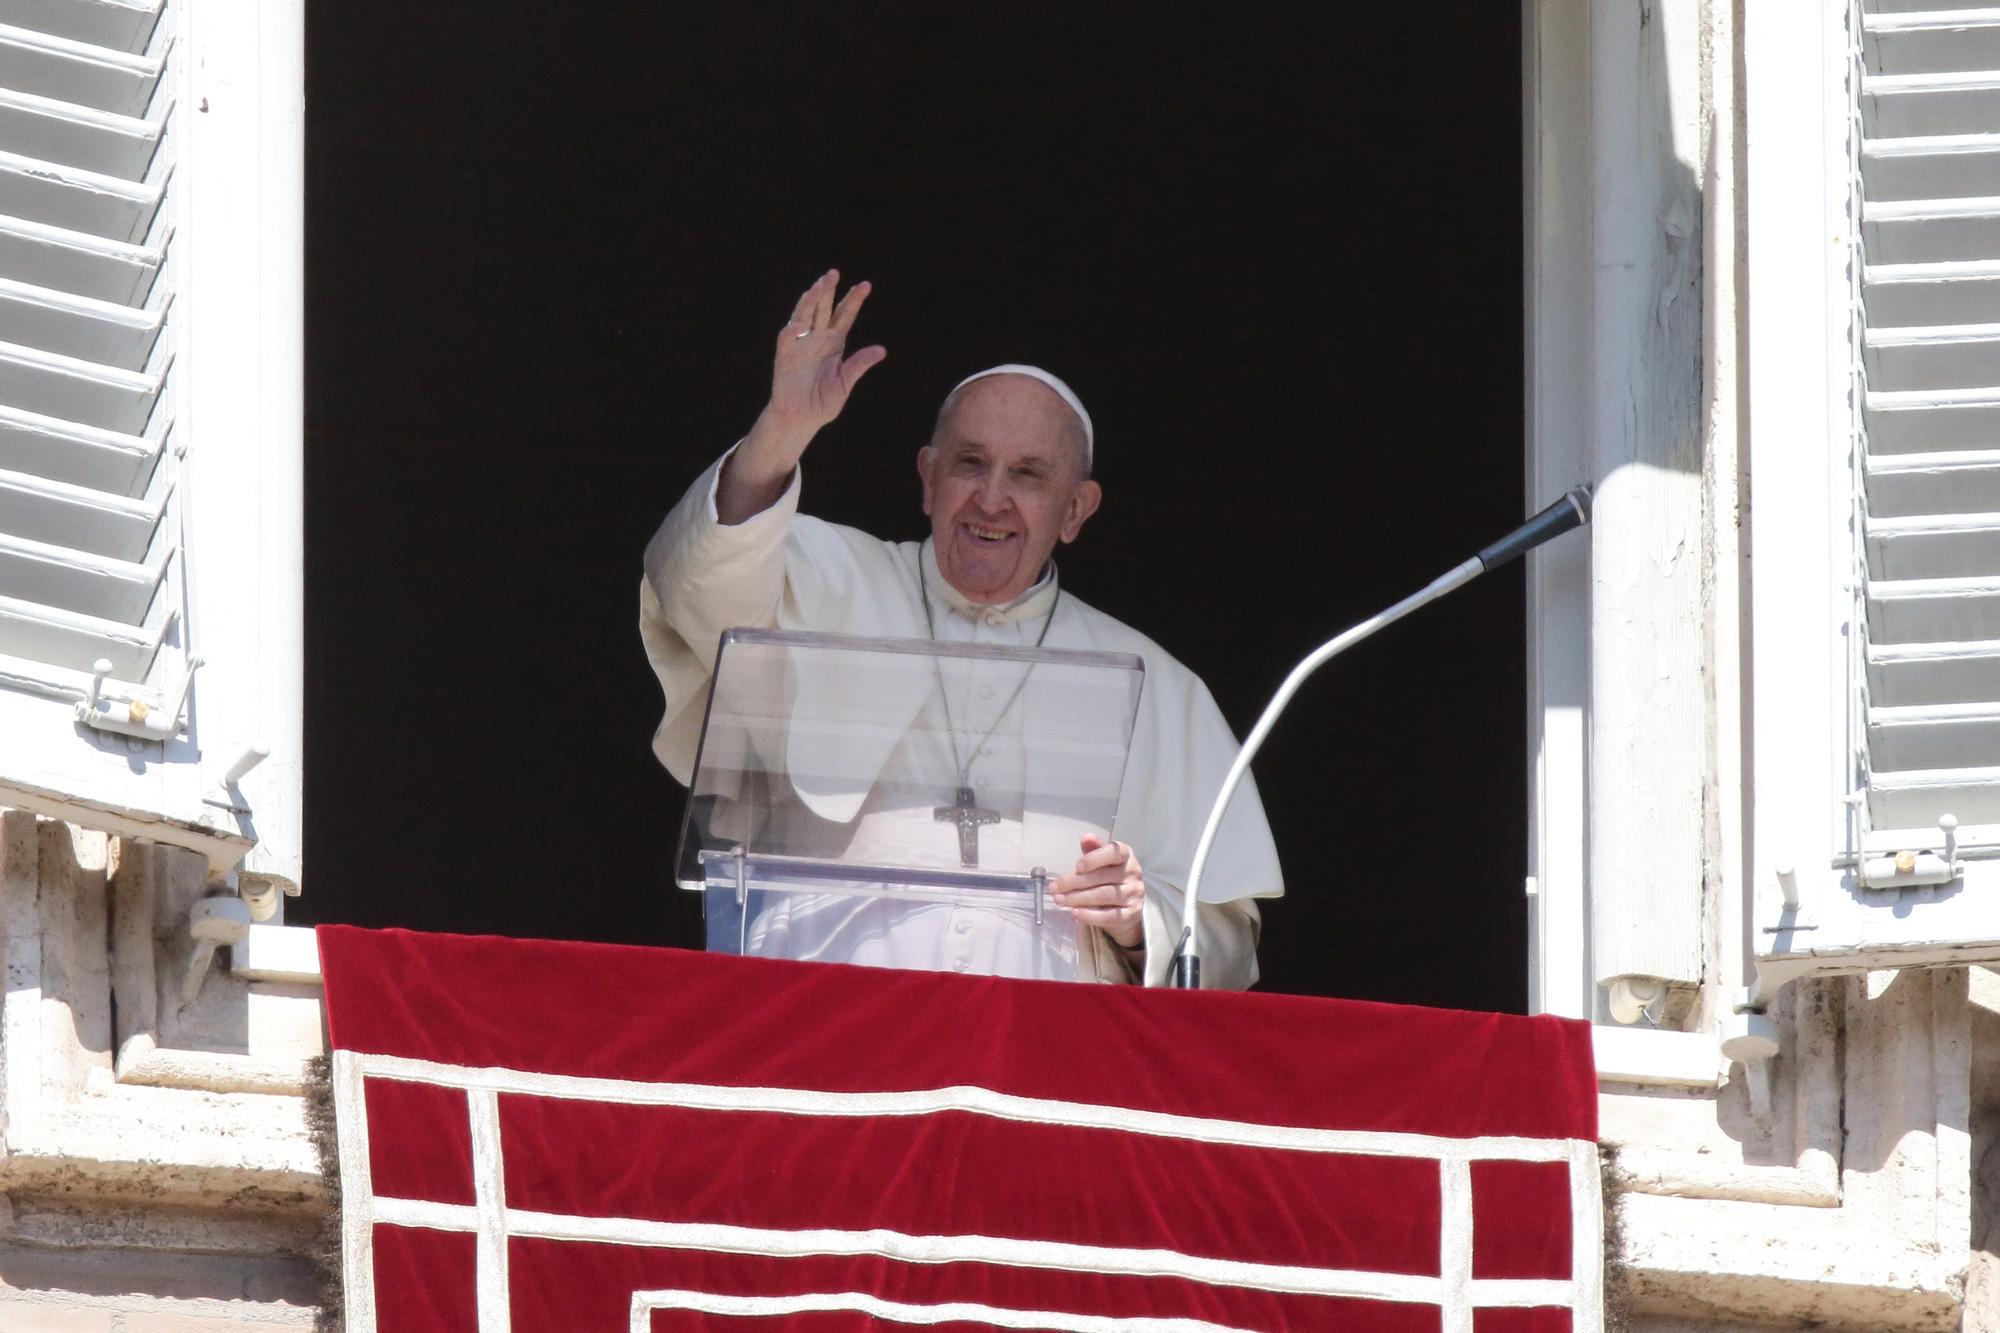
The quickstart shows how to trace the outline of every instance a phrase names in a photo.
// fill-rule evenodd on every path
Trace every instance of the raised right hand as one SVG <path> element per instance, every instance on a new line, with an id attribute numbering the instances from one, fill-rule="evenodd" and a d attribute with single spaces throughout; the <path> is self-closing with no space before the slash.
<path id="1" fill-rule="evenodd" d="M 847 337 L 872 287 L 867 281 L 856 283 L 835 303 L 840 273 L 829 269 L 803 293 L 776 340 L 770 402 L 766 410 L 776 425 L 790 432 L 814 433 L 838 417 L 858 380 L 888 355 L 883 347 L 875 344 L 845 355 Z"/>
<path id="2" fill-rule="evenodd" d="M 836 304 L 839 271 L 829 270 L 801 295 L 792 316 L 777 336 L 770 400 L 720 473 L 716 496 L 717 515 L 724 524 L 737 524 L 769 507 L 783 493 L 795 466 L 816 433 L 840 414 L 859 379 L 888 354 L 876 344 L 846 355 L 846 339 L 871 288 L 867 282 L 856 283 Z"/>

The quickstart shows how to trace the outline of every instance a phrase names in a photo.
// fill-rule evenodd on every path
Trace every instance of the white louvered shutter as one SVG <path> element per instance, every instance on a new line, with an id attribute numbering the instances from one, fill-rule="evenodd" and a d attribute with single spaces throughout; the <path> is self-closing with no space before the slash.
<path id="1" fill-rule="evenodd" d="M 111 661 L 113 678 L 138 687 L 184 669 L 178 654 L 161 649 L 180 640 L 182 605 L 172 397 L 165 392 L 175 344 L 170 330 L 176 109 L 166 68 L 174 56 L 164 0 L 0 0 L 0 434 L 0 678 L 16 686 L 76 688 L 98 658 Z"/>
<path id="2" fill-rule="evenodd" d="M 2000 852 L 2000 10 L 1872 0 L 1861 10 L 1856 145 L 1860 313 L 1857 323 L 1856 510 L 1857 628 L 1849 647 L 1858 850 L 1865 857 L 1941 847 L 1940 818 L 1956 818 L 1960 848 L 1973 857 Z"/>
<path id="3" fill-rule="evenodd" d="M 303 123 L 303 0 L 0 0 L 0 802 L 202 848 L 224 870 L 255 844 L 247 869 L 293 882 L 298 878 L 301 702 Z M 113 718 L 144 715 L 153 732 L 129 737 L 84 719 L 97 662 Z M 258 745 L 273 757 L 243 780 L 237 758 Z M 185 711 L 175 711 L 198 661 Z"/>

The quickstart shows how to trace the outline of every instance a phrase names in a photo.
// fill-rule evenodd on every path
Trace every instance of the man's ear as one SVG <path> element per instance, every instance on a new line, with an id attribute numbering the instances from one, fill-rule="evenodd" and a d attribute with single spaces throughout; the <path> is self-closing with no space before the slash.
<path id="1" fill-rule="evenodd" d="M 917 470 L 922 483 L 922 511 L 926 517 L 930 516 L 932 507 L 931 474 L 933 451 L 929 444 L 918 449 L 916 457 Z"/>
<path id="2" fill-rule="evenodd" d="M 1098 509 L 1102 500 L 1102 487 L 1097 481 L 1088 479 L 1079 484 L 1069 501 L 1068 510 L 1060 536 L 1064 543 L 1074 542 L 1084 524 Z"/>

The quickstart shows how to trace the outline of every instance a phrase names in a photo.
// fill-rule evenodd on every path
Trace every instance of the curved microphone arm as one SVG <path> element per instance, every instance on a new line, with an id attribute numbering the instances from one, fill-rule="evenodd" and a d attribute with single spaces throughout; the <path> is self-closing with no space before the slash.
<path id="1" fill-rule="evenodd" d="M 1415 593 L 1326 642 L 1298 664 L 1285 679 L 1250 732 L 1228 772 L 1198 840 L 1185 890 L 1182 934 L 1169 974 L 1169 985 L 1191 989 L 1200 985 L 1197 917 L 1201 876 L 1227 807 L 1250 764 L 1282 712 L 1304 681 L 1328 660 L 1412 612 L 1483 574 L 1588 521 L 1590 493 L 1587 486 L 1577 486 L 1513 531 Z"/>

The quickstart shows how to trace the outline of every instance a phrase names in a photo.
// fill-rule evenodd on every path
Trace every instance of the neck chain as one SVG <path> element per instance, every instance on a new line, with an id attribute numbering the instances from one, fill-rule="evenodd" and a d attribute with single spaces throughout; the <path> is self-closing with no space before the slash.
<path id="1" fill-rule="evenodd" d="M 938 681 L 940 702 L 945 715 L 948 738 L 961 790 L 969 787 L 969 769 L 980 748 L 993 734 L 1020 697 L 1036 665 L 1031 662 L 991 725 L 973 744 L 970 755 L 961 761 L 957 741 L 957 731 L 949 705 L 948 693 L 937 659 L 933 656 L 932 663 Z M 1058 608 L 1061 594 L 1059 575 L 1051 565 L 1051 579 L 1056 585 L 1044 623 L 1033 647 L 1037 649 L 1042 647 L 1048 635 Z M 927 576 L 920 562 L 919 567 L 920 592 L 929 640 L 937 642 L 935 623 L 928 592 Z"/>

